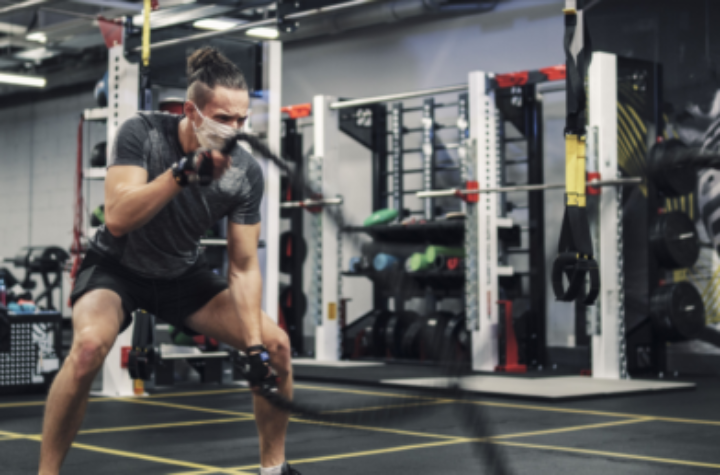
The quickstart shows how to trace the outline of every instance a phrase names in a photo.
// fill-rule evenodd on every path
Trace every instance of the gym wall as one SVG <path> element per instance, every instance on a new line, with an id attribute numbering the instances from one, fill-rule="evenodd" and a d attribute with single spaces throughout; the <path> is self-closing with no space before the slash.
<path id="1" fill-rule="evenodd" d="M 14 257 L 23 246 L 57 245 L 67 248 L 71 244 L 72 236 L 77 130 L 81 110 L 95 106 L 91 90 L 86 93 L 39 101 L 8 108 L 0 108 L 0 171 L 0 201 L 3 205 L 0 214 L 0 258 Z M 9 268 L 20 280 L 24 274 L 24 269 L 14 269 L 10 263 Z M 67 281 L 64 287 L 64 294 L 67 298 L 69 286 Z M 42 289 L 42 281 L 37 283 Z"/>

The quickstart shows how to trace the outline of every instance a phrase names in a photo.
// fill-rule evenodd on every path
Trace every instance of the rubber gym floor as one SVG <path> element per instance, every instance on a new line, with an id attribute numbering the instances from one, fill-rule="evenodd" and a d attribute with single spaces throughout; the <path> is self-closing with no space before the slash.
<path id="1" fill-rule="evenodd" d="M 720 379 L 695 379 L 699 386 L 693 391 L 557 403 L 541 403 L 478 396 L 458 401 L 393 388 L 296 382 L 296 398 L 333 411 L 368 414 L 365 423 L 331 425 L 292 418 L 288 435 L 287 458 L 304 475 L 388 473 L 397 474 L 484 474 L 493 472 L 483 465 L 474 444 L 492 444 L 501 450 L 513 474 L 644 474 L 715 473 L 720 469 L 720 409 Z M 258 441 L 253 420 L 251 397 L 247 389 L 196 384 L 160 391 L 143 398 L 92 398 L 80 433 L 68 456 L 62 474 L 183 474 L 258 473 Z M 43 395 L 0 397 L 0 474 L 31 474 L 36 472 L 44 401 Z M 463 421 L 458 419 L 458 405 L 480 404 L 491 423 L 492 438 L 479 441 L 470 436 Z M 371 417 L 381 407 L 403 407 L 411 405 L 416 408 L 411 418 L 389 421 Z"/>

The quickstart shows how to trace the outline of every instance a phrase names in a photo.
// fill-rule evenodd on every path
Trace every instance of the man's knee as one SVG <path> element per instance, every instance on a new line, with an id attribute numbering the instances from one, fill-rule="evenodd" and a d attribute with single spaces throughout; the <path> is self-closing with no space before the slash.
<path id="1" fill-rule="evenodd" d="M 270 341 L 266 342 L 266 345 L 272 357 L 274 369 L 280 377 L 286 377 L 290 375 L 292 370 L 291 361 L 291 347 L 289 338 L 286 332 L 282 331 L 278 331 Z"/>
<path id="2" fill-rule="evenodd" d="M 103 362 L 113 343 L 106 341 L 101 337 L 90 330 L 86 329 L 76 334 L 75 337 L 76 341 L 74 342 L 69 360 L 73 366 L 75 377 L 79 380 L 84 380 L 89 378 L 93 378 Z"/>

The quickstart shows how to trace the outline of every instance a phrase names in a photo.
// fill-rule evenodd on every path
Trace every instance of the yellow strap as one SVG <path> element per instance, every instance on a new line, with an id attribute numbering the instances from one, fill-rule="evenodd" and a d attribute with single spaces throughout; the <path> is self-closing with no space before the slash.
<path id="1" fill-rule="evenodd" d="M 152 0 L 144 0 L 143 12 L 144 18 L 143 28 L 142 43 L 142 58 L 143 66 L 148 67 L 150 60 L 150 17 L 152 6 Z"/>
<path id="2" fill-rule="evenodd" d="M 586 207 L 586 146 L 585 137 L 577 137 L 577 179 L 576 184 L 578 196 L 578 206 L 582 208 Z"/>
<path id="3" fill-rule="evenodd" d="M 578 154 L 578 144 L 577 135 L 565 135 L 566 151 L 566 184 L 567 206 L 578 206 L 578 197 L 576 181 L 577 181 L 577 170 L 578 162 L 577 158 Z"/>

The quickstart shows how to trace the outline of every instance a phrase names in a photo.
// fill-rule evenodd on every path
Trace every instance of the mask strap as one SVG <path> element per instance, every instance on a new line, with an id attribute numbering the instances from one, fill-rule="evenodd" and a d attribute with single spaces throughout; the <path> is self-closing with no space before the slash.
<path id="1" fill-rule="evenodd" d="M 205 120 L 205 116 L 202 113 L 199 108 L 194 102 L 190 101 L 193 105 L 196 111 L 203 120 L 203 121 Z"/>

